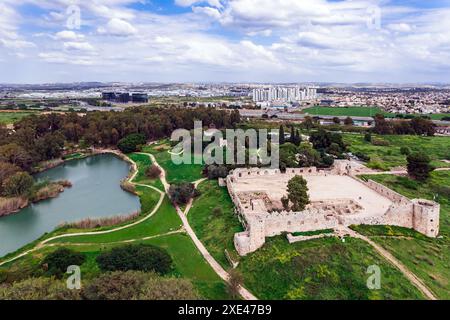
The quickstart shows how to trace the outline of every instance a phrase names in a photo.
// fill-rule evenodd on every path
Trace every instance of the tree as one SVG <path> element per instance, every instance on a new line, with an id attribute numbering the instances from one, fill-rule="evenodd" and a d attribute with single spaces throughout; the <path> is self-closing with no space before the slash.
<path id="1" fill-rule="evenodd" d="M 289 201 L 292 203 L 292 211 L 302 211 L 305 209 L 306 205 L 310 203 L 308 192 L 307 181 L 301 176 L 296 176 L 288 182 L 288 186 L 287 191 Z"/>
<path id="2" fill-rule="evenodd" d="M 7 162 L 0 162 L 0 194 L 2 194 L 2 182 L 6 181 L 8 178 L 16 173 L 21 171 L 22 170 L 18 167 L 14 165 Z"/>
<path id="3" fill-rule="evenodd" d="M 152 271 L 161 274 L 166 274 L 172 269 L 172 259 L 166 250 L 152 245 L 140 244 L 131 244 L 114 248 L 108 251 L 101 253 L 96 259 L 99 266 L 102 271 L 126 271 L 130 270 L 141 271 Z"/>
<path id="4" fill-rule="evenodd" d="M 195 187 L 192 183 L 183 182 L 183 183 L 176 184 L 172 184 L 169 189 L 169 193 L 170 197 L 174 204 L 179 205 L 184 205 L 188 203 L 191 199 L 197 195 L 197 193 Z"/>
<path id="5" fill-rule="evenodd" d="M 338 124 L 342 123 L 341 122 L 341 121 L 338 117 L 334 117 L 333 119 L 333 123 Z"/>
<path id="6" fill-rule="evenodd" d="M 2 184 L 3 195 L 7 197 L 16 197 L 28 195 L 32 188 L 34 184 L 34 180 L 28 173 L 24 172 L 17 172 L 11 176 L 6 179 Z"/>
<path id="7" fill-rule="evenodd" d="M 384 115 L 382 114 L 377 114 L 374 119 L 375 119 L 375 126 L 374 131 L 379 134 L 385 135 L 386 134 L 391 134 L 392 132 L 392 128 L 390 124 L 386 121 Z"/>
<path id="8" fill-rule="evenodd" d="M 420 152 L 415 152 L 407 156 L 407 163 L 408 161 L 407 167 L 409 176 L 415 179 L 420 181 L 424 181 L 429 178 L 430 174 L 434 169 L 430 163 L 431 161 L 428 155 Z"/>
<path id="9" fill-rule="evenodd" d="M 372 141 L 372 136 L 369 132 L 365 134 L 364 139 L 365 141 L 371 143 Z"/>
<path id="10" fill-rule="evenodd" d="M 416 117 L 412 119 L 410 123 L 411 127 L 415 133 L 415 134 L 419 135 L 423 135 L 432 136 L 435 134 L 435 126 L 431 120 L 421 117 Z"/>
<path id="11" fill-rule="evenodd" d="M 354 123 L 353 119 L 351 117 L 347 117 L 344 121 L 344 124 L 347 126 L 352 126 Z"/>
<path id="12" fill-rule="evenodd" d="M 284 127 L 285 126 L 281 125 L 279 131 L 279 144 L 282 145 L 286 142 L 285 140 L 285 136 Z"/>
<path id="13" fill-rule="evenodd" d="M 154 179 L 158 179 L 161 175 L 162 171 L 161 170 L 157 165 L 153 164 L 149 167 L 148 167 L 145 173 L 147 177 L 154 180 Z"/>
<path id="14" fill-rule="evenodd" d="M 138 147 L 145 144 L 146 143 L 146 139 L 144 135 L 135 133 L 136 134 L 131 134 L 127 136 L 119 141 L 117 147 L 124 153 L 129 153 L 138 151 Z"/>
<path id="15" fill-rule="evenodd" d="M 299 130 L 297 130 L 294 132 L 294 136 L 292 138 L 292 143 L 297 146 L 300 146 L 302 140 L 301 139 L 301 135 Z"/>
<path id="16" fill-rule="evenodd" d="M 41 265 L 47 269 L 47 273 L 56 277 L 60 277 L 67 272 L 67 268 L 72 265 L 80 266 L 84 263 L 86 258 L 84 254 L 77 252 L 67 248 L 60 248 L 55 251 L 49 254 L 42 260 Z"/>
<path id="17" fill-rule="evenodd" d="M 30 169 L 33 162 L 33 160 L 29 153 L 25 149 L 19 145 L 15 143 L 12 143 L 0 146 L 0 161 L 7 162 L 11 163 L 21 168 L 26 171 Z"/>
<path id="18" fill-rule="evenodd" d="M 227 284 L 227 290 L 229 294 L 232 299 L 237 299 L 241 296 L 239 291 L 244 280 L 242 275 L 238 270 L 234 269 L 232 269 L 229 273 L 229 280 Z"/>

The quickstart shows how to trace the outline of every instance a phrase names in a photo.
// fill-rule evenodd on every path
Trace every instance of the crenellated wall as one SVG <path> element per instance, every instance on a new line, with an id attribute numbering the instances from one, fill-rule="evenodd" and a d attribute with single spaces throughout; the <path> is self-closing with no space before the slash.
<path id="1" fill-rule="evenodd" d="M 231 172 L 227 179 L 227 188 L 236 208 L 236 212 L 247 231 L 235 234 L 234 241 L 236 249 L 240 255 L 245 255 L 256 250 L 265 244 L 265 237 L 271 237 L 284 233 L 303 232 L 327 229 L 334 229 L 341 225 L 347 226 L 364 224 L 369 225 L 394 225 L 414 229 L 429 237 L 437 237 L 439 230 L 439 222 L 440 206 L 436 202 L 425 200 L 411 200 L 379 183 L 371 180 L 365 181 L 351 175 L 349 176 L 383 196 L 391 200 L 392 204 L 387 211 L 372 215 L 362 214 L 343 209 L 350 207 L 358 207 L 358 203 L 351 199 L 334 199 L 317 202 L 310 205 L 303 212 L 296 212 L 280 211 L 268 212 L 263 201 L 259 199 L 251 200 L 243 204 L 233 185 L 242 178 L 251 181 L 252 177 L 277 175 L 282 173 L 276 169 L 254 169 L 237 169 Z M 287 169 L 285 175 L 349 175 L 346 166 L 340 163 L 338 168 L 321 172 L 315 168 L 303 168 Z"/>

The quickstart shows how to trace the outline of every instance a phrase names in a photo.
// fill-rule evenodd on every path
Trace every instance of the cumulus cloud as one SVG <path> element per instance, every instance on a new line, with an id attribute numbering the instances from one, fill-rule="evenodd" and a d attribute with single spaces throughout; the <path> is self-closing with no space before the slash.
<path id="1" fill-rule="evenodd" d="M 130 36 L 136 34 L 137 32 L 136 28 L 132 26 L 129 22 L 116 18 L 112 18 L 114 19 L 109 20 L 106 26 L 99 27 L 97 30 L 99 34 L 103 34 L 115 36 Z"/>

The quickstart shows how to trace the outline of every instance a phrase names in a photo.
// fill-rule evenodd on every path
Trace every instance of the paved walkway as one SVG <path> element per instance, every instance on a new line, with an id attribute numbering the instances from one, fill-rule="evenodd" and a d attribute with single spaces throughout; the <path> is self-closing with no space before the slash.
<path id="1" fill-rule="evenodd" d="M 341 233 L 350 235 L 352 237 L 360 239 L 367 242 L 382 256 L 399 270 L 415 287 L 419 289 L 426 298 L 432 300 L 437 300 L 437 298 L 427 286 L 423 282 L 423 281 L 412 272 L 389 252 L 385 249 L 367 237 L 355 231 L 345 227 L 341 229 Z"/>

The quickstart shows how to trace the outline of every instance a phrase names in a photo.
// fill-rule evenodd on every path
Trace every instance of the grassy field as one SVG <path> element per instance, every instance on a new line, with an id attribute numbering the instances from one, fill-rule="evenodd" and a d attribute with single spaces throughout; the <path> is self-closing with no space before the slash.
<path id="1" fill-rule="evenodd" d="M 345 243 L 336 238 L 329 238 L 289 244 L 285 237 L 281 236 L 268 239 L 264 247 L 242 259 L 238 269 L 243 274 L 246 286 L 262 299 L 287 299 L 328 300 L 405 299 L 423 299 L 419 291 L 397 270 L 376 253 L 369 245 L 358 239 L 347 238 Z M 370 265 L 378 265 L 381 270 L 381 290 L 369 290 L 366 285 L 368 276 L 366 272 Z"/>
<path id="2" fill-rule="evenodd" d="M 374 240 L 390 251 L 411 270 L 422 279 L 437 295 L 440 299 L 450 299 L 450 198 L 449 194 L 450 186 L 450 171 L 443 171 L 441 172 L 433 172 L 431 178 L 425 183 L 421 183 L 415 184 L 415 188 L 411 188 L 411 184 L 406 184 L 397 177 L 389 175 L 382 175 L 370 176 L 370 178 L 378 182 L 382 183 L 396 191 L 410 198 L 423 198 L 432 200 L 437 195 L 437 200 L 441 205 L 440 232 L 440 238 L 436 239 L 432 239 L 428 238 L 406 229 L 402 230 L 383 227 L 360 227 L 358 231 L 373 237 Z M 394 233 L 407 236 L 406 238 L 379 237 L 387 235 L 390 236 Z"/>
<path id="3" fill-rule="evenodd" d="M 307 113 L 311 115 L 326 116 L 339 116 L 362 117 L 373 117 L 377 114 L 382 114 L 386 117 L 395 117 L 395 114 L 383 111 L 381 108 L 375 107 L 322 107 L 318 106 L 316 107 L 311 107 L 303 110 L 303 113 Z M 432 114 L 427 116 L 434 120 L 440 120 L 444 117 L 449 117 L 450 114 Z"/>
<path id="4" fill-rule="evenodd" d="M 450 164 L 441 161 L 445 159 L 450 159 L 450 137 L 428 137 L 405 135 L 390 135 L 382 136 L 372 135 L 373 139 L 383 140 L 388 142 L 389 146 L 376 146 L 371 143 L 364 140 L 364 135 L 358 134 L 349 134 L 343 133 L 344 142 L 350 145 L 349 149 L 353 153 L 360 152 L 372 158 L 367 165 L 375 169 L 388 170 L 391 168 L 399 166 L 406 166 L 406 156 L 400 153 L 400 148 L 404 146 L 408 147 L 413 151 L 422 151 L 429 155 L 432 160 L 432 164 L 437 167 L 449 167 Z"/>
<path id="5" fill-rule="evenodd" d="M 148 178 L 145 174 L 146 170 L 152 165 L 152 161 L 148 155 L 140 154 L 133 153 L 128 155 L 133 161 L 135 161 L 138 166 L 138 173 L 133 181 L 136 183 L 142 184 L 151 185 L 162 191 L 164 191 L 164 187 L 159 179 L 152 179 Z"/>
<path id="6" fill-rule="evenodd" d="M 170 145 L 166 140 L 164 142 L 157 144 L 145 147 L 143 152 L 151 153 L 155 156 L 156 160 L 165 170 L 167 174 L 166 178 L 170 184 L 182 182 L 192 182 L 200 179 L 204 176 L 202 176 L 203 164 L 182 164 L 178 165 L 173 163 L 171 155 L 167 152 L 171 150 Z"/>
<path id="7" fill-rule="evenodd" d="M 199 190 L 202 194 L 195 201 L 189 213 L 188 218 L 190 224 L 198 237 L 217 261 L 226 269 L 230 268 L 230 264 L 227 259 L 225 253 L 225 248 L 233 258 L 237 257 L 233 242 L 233 237 L 236 232 L 244 231 L 234 212 L 234 206 L 226 188 L 219 186 L 217 181 L 208 180 L 199 185 Z M 221 212 L 217 216 L 212 213 L 215 208 L 220 208 Z"/>
<path id="8" fill-rule="evenodd" d="M 38 113 L 31 111 L 22 111 L 10 112 L 0 111 L 0 124 L 13 124 L 26 117 Z"/>

